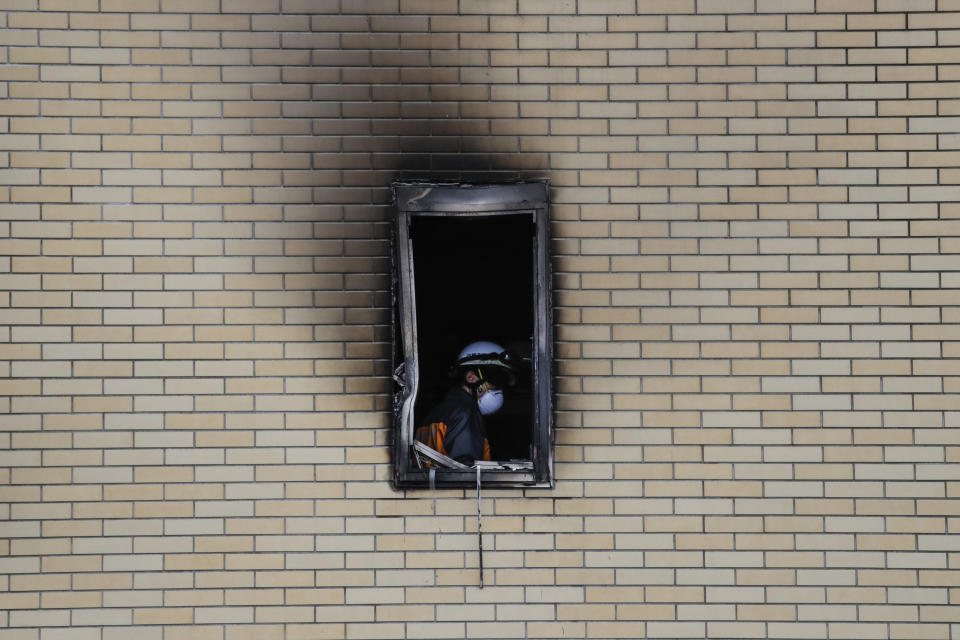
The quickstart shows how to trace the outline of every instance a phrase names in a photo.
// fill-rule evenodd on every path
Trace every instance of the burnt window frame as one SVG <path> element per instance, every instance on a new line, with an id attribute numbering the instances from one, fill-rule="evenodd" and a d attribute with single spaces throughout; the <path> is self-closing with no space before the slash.
<path id="1" fill-rule="evenodd" d="M 415 423 L 414 409 L 420 384 L 414 259 L 410 224 L 419 216 L 481 217 L 530 215 L 532 223 L 533 330 L 530 358 L 532 380 L 531 469 L 482 469 L 483 485 L 493 487 L 552 488 L 555 484 L 554 463 L 554 422 L 552 379 L 552 278 L 550 256 L 548 180 L 505 184 L 472 184 L 416 182 L 395 182 L 392 186 L 393 203 L 392 266 L 393 340 L 392 361 L 394 382 L 392 427 L 393 441 L 392 453 L 393 481 L 398 489 L 435 487 L 448 488 L 477 486 L 477 471 L 438 469 L 433 473 L 416 468 L 410 463 Z"/>

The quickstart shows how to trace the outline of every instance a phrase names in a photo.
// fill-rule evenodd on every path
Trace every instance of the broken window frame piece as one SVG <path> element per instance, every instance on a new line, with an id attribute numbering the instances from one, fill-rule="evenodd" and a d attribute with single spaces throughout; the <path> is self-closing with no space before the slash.
<path id="1" fill-rule="evenodd" d="M 395 216 L 393 228 L 393 314 L 394 330 L 393 367 L 395 384 L 393 399 L 393 478 L 396 488 L 425 488 L 433 485 L 443 488 L 476 486 L 476 468 L 481 468 L 485 487 L 554 487 L 552 376 L 552 295 L 549 250 L 548 181 L 518 183 L 472 185 L 444 183 L 393 183 Z M 418 216 L 488 217 L 501 215 L 529 216 L 532 227 L 532 292 L 533 333 L 530 346 L 532 406 L 530 431 L 530 459 L 505 461 L 500 465 L 487 462 L 464 468 L 432 462 L 431 473 L 423 462 L 431 458 L 422 448 L 417 455 L 413 449 L 415 422 L 414 410 L 421 383 L 420 360 L 418 348 L 414 253 L 410 227 Z"/>

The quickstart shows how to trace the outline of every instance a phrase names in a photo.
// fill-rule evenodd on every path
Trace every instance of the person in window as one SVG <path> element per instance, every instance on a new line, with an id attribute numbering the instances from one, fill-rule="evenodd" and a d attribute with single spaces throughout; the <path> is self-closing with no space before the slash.
<path id="1" fill-rule="evenodd" d="M 470 344 L 461 351 L 450 372 L 456 382 L 441 402 L 428 413 L 421 426 L 416 429 L 414 436 L 416 440 L 461 463 L 470 466 L 477 460 L 490 460 L 490 449 L 483 417 L 499 410 L 503 403 L 503 389 L 516 383 L 515 369 L 506 351 L 498 344 L 486 341 L 478 341 Z"/>

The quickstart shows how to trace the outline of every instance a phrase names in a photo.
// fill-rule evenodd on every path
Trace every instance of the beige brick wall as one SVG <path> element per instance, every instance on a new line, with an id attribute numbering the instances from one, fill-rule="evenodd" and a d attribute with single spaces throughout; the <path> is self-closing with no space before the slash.
<path id="1" fill-rule="evenodd" d="M 960 431 L 960 101 L 960 1 L 944 0 L 1 0 L 0 30 L 0 640 L 315 640 L 331 638 L 960 638 Z M 498 490 L 484 495 L 486 588 L 478 590 L 474 492 L 394 492 L 389 470 L 389 181 L 395 178 L 552 179 L 556 325 L 557 487 L 552 491 Z"/>

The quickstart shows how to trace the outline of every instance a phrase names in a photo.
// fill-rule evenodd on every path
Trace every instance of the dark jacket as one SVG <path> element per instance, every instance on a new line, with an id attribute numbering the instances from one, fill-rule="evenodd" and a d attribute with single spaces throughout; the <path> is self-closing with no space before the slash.
<path id="1" fill-rule="evenodd" d="M 475 460 L 489 459 L 489 445 L 486 441 L 484 421 L 474 398 L 460 387 L 453 387 L 441 402 L 430 411 L 415 434 L 415 438 L 463 464 L 472 465 Z"/>

